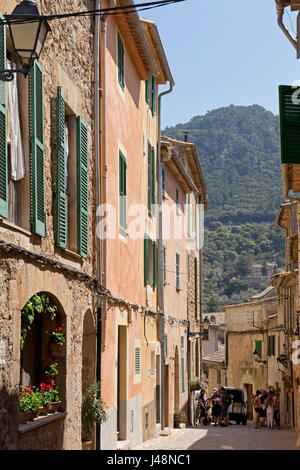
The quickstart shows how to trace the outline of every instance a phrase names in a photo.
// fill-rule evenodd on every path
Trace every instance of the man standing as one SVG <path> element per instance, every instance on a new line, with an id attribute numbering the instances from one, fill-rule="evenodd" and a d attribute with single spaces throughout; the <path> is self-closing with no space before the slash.
<path id="1" fill-rule="evenodd" d="M 221 387 L 219 391 L 220 401 L 221 413 L 221 417 L 222 421 L 221 422 L 221 426 L 227 427 L 227 420 L 228 400 L 228 395 L 224 387 Z"/>

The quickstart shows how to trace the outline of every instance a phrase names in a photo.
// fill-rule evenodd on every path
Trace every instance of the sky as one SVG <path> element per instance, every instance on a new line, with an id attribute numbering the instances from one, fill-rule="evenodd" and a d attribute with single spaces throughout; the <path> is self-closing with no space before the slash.
<path id="1" fill-rule="evenodd" d="M 162 128 L 180 123 L 186 123 L 193 117 L 223 106 L 258 104 L 278 115 L 278 85 L 292 85 L 293 81 L 300 80 L 300 61 L 296 57 L 296 51 L 278 27 L 275 0 L 187 0 L 184 2 L 139 13 L 140 17 L 155 21 L 161 38 L 175 83 L 172 93 L 162 99 Z M 294 37 L 292 27 L 296 30 L 296 15 L 287 8 L 284 17 L 284 23 Z M 142 3 L 142 0 L 136 0 L 135 4 Z"/>

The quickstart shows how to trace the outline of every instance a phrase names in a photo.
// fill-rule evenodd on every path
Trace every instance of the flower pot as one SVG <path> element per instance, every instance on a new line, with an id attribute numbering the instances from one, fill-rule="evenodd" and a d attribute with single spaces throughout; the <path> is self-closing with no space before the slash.
<path id="1" fill-rule="evenodd" d="M 43 406 L 45 407 L 40 407 L 37 413 L 37 416 L 46 416 L 49 412 L 49 406 Z"/>
<path id="2" fill-rule="evenodd" d="M 50 343 L 50 347 L 51 355 L 54 357 L 59 357 L 61 354 L 63 347 L 64 343 Z"/>
<path id="3" fill-rule="evenodd" d="M 49 385 L 52 385 L 52 381 L 55 381 L 56 374 L 41 374 L 40 376 L 40 380 L 41 384 L 43 382 Z"/>
<path id="4" fill-rule="evenodd" d="M 93 443 L 90 439 L 90 441 L 82 441 L 82 450 L 93 450 Z"/>
<path id="5" fill-rule="evenodd" d="M 61 401 L 57 401 L 59 402 L 51 402 L 49 406 L 49 413 L 53 413 L 57 412 L 61 404 Z"/>
<path id="6" fill-rule="evenodd" d="M 29 421 L 33 421 L 33 419 L 37 416 L 37 412 L 35 411 L 28 411 L 24 412 L 19 412 L 19 424 L 24 424 Z"/>

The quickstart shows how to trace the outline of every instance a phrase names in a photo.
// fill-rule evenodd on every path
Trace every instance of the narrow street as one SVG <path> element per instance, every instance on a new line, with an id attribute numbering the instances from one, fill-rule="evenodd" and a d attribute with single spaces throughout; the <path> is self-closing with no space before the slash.
<path id="1" fill-rule="evenodd" d="M 201 426 L 192 428 L 180 429 L 173 429 L 171 435 L 166 437 L 159 437 L 148 441 L 136 447 L 132 450 L 300 450 L 296 443 L 296 434 L 288 430 L 266 429 L 262 428 L 257 430 L 250 424 L 246 426 L 229 425 L 227 428 L 210 426 L 204 427 Z"/>

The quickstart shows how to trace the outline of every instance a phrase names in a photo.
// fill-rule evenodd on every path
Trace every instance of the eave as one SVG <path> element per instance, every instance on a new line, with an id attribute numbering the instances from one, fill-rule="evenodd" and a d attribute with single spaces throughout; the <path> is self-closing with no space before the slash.
<path id="1" fill-rule="evenodd" d="M 149 43 L 145 35 L 138 13 L 136 11 L 126 14 L 119 14 L 115 16 L 117 24 L 129 54 L 131 57 L 137 69 L 141 80 L 146 80 L 149 72 L 155 77 L 159 76 L 159 71 Z M 129 5 L 135 8 L 134 0 L 117 0 L 116 6 L 120 6 Z"/>

